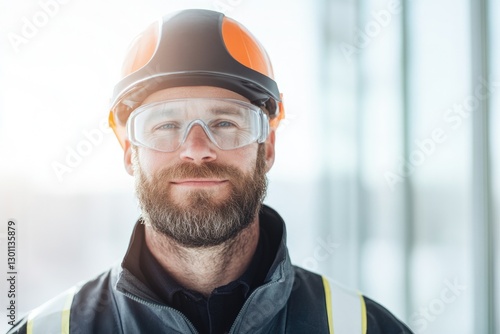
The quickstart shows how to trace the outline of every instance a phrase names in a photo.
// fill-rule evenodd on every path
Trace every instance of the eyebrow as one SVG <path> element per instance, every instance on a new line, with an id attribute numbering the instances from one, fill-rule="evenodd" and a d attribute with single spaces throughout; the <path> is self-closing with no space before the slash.
<path id="1" fill-rule="evenodd" d="M 199 112 L 201 112 L 200 117 L 202 114 L 216 116 L 222 115 L 235 116 L 240 116 L 242 115 L 239 108 L 235 106 L 222 105 L 216 104 L 212 104 L 201 108 Z M 155 121 L 153 120 L 161 119 L 164 115 L 168 115 L 170 114 L 182 117 L 183 114 L 182 109 L 175 106 L 170 107 L 161 106 L 163 107 L 156 111 L 151 115 L 150 114 L 149 119 Z"/>
<path id="2" fill-rule="evenodd" d="M 239 115 L 238 109 L 227 107 L 218 108 L 216 107 L 209 107 L 206 111 L 216 115 Z"/>

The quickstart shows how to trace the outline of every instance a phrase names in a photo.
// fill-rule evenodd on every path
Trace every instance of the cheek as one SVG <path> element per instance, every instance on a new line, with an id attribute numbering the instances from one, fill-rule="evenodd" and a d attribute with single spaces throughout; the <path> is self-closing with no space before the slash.
<path id="1" fill-rule="evenodd" d="M 147 175 L 151 175 L 164 168 L 171 164 L 172 158 L 168 156 L 170 154 L 147 149 L 139 150 L 138 158 L 139 163 L 143 171 Z"/>
<path id="2" fill-rule="evenodd" d="M 222 163 L 234 166 L 242 171 L 247 174 L 253 172 L 255 168 L 256 164 L 257 156 L 257 150 L 258 146 L 255 144 L 232 151 L 225 151 L 224 155 L 220 157 L 219 162 Z"/>
<path id="3" fill-rule="evenodd" d="M 221 164 L 230 165 L 236 167 L 245 173 L 250 173 L 254 171 L 256 165 L 258 146 L 258 144 L 253 144 L 236 150 L 222 151 L 217 152 L 217 157 L 216 162 Z M 138 161 L 144 173 L 149 176 L 164 168 L 172 166 L 177 163 L 183 163 L 178 157 L 175 152 L 169 153 L 160 152 L 150 149 L 142 148 L 138 150 Z"/>

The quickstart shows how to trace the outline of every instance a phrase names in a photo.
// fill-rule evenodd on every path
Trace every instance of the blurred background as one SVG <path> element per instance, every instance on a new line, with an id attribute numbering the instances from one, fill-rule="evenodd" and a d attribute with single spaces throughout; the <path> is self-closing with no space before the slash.
<path id="1" fill-rule="evenodd" d="M 0 199 L 1 236 L 0 267 L 7 273 L 6 224 L 14 218 L 18 226 L 17 294 L 18 317 L 76 283 L 93 277 L 124 256 L 132 228 L 139 214 L 132 179 L 123 168 L 121 148 L 106 124 L 110 95 L 119 73 L 126 49 L 135 35 L 164 13 L 187 8 L 217 9 L 243 23 L 265 46 L 273 62 L 277 83 L 284 94 L 287 117 L 277 135 L 277 160 L 269 176 L 270 185 L 266 203 L 276 209 L 287 222 L 289 248 L 293 263 L 326 275 L 380 302 L 418 333 L 496 333 L 500 327 L 499 256 L 500 134 L 493 129 L 500 127 L 500 20 L 500 2 L 491 0 L 314 0 L 310 1 L 218 0 L 164 0 L 96 1 L 66 0 L 12 1 L 0 0 Z M 0 330 L 6 330 L 7 284 L 2 278 L 0 288 Z"/>

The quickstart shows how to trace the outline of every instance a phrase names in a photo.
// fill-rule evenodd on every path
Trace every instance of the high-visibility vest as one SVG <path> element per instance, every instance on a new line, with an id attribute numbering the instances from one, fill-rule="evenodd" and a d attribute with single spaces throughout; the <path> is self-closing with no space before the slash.
<path id="1" fill-rule="evenodd" d="M 338 284 L 329 280 L 323 276 L 322 279 L 322 288 L 324 291 L 324 301 L 320 308 L 326 310 L 326 315 L 328 332 L 333 334 L 349 334 L 360 333 L 365 334 L 367 331 L 367 320 L 365 303 L 362 295 L 358 293 L 345 289 Z M 26 334 L 42 334 L 53 333 L 70 334 L 70 324 L 71 308 L 74 296 L 79 291 L 79 287 L 75 287 L 68 290 L 29 313 L 26 324 L 21 323 L 16 327 L 20 327 L 26 325 Z M 287 333 L 294 332 L 293 319 L 301 319 L 307 312 L 309 317 L 317 317 L 319 322 L 326 318 L 324 315 L 316 314 L 310 310 L 310 306 L 308 302 L 301 303 L 300 301 L 286 311 L 290 313 L 287 317 L 292 320 L 288 327 Z M 10 331 L 15 334 L 15 328 Z M 311 287 L 314 289 L 320 287 Z"/>

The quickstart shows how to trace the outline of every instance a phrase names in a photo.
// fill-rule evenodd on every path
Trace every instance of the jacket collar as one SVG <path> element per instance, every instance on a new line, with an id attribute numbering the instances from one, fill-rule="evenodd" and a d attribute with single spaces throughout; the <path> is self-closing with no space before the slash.
<path id="1" fill-rule="evenodd" d="M 231 333 L 258 333 L 269 324 L 276 314 L 283 309 L 292 290 L 294 273 L 286 245 L 286 230 L 284 221 L 276 211 L 267 206 L 263 205 L 259 213 L 259 221 L 261 226 L 270 237 L 270 242 L 276 255 L 264 282 L 264 284 L 256 289 L 245 302 L 233 325 Z M 140 218 L 135 226 L 127 252 L 122 262 L 122 268 L 115 286 L 116 290 L 128 296 L 132 295 L 145 305 L 155 304 L 166 307 L 154 293 L 143 283 L 145 279 L 139 268 L 140 250 L 144 241 L 144 227 Z M 176 321 L 171 324 L 176 327 L 180 321 Z"/>

